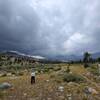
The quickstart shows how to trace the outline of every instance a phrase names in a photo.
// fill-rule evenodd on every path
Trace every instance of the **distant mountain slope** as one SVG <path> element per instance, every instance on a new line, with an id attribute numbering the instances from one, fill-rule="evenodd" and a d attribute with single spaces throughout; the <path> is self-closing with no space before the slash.
<path id="1" fill-rule="evenodd" d="M 17 51 L 5 51 L 0 54 L 11 56 L 18 57 L 27 57 L 35 59 L 45 59 L 45 57 L 39 56 L 28 55 L 23 53 L 21 53 Z"/>
<path id="2" fill-rule="evenodd" d="M 29 55 L 22 53 L 21 53 L 17 51 L 6 51 L 1 53 L 4 54 L 17 57 L 27 57 L 35 59 L 45 60 L 54 61 L 70 61 L 72 60 L 76 61 L 81 59 L 82 60 L 83 59 L 83 55 L 63 55 L 51 56 L 47 56 L 46 58 L 41 56 L 37 56 Z M 100 52 L 91 54 L 92 56 L 92 58 L 96 58 L 100 57 Z"/>
<path id="3" fill-rule="evenodd" d="M 75 60 L 73 61 L 82 60 L 83 59 L 83 55 L 57 55 L 59 56 L 55 56 L 49 57 L 49 59 L 54 60 L 59 60 L 68 61 Z M 100 52 L 96 53 L 91 54 L 92 58 L 95 58 L 93 59 L 100 57 Z"/>
<path id="4" fill-rule="evenodd" d="M 93 59 L 94 58 L 96 58 L 100 57 L 100 52 L 92 54 Z"/>
<path id="5" fill-rule="evenodd" d="M 64 61 L 68 61 L 75 60 L 75 61 L 79 60 L 83 58 L 82 56 L 70 55 L 58 55 L 60 56 L 49 57 L 49 59 L 54 60 Z"/>

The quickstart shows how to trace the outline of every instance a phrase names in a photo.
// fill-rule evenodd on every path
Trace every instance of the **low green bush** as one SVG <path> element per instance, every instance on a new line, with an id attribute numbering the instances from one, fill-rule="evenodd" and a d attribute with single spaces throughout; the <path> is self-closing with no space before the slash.
<path id="1" fill-rule="evenodd" d="M 49 69 L 48 68 L 44 68 L 43 71 L 44 73 L 49 72 Z"/>
<path id="2" fill-rule="evenodd" d="M 41 69 L 37 69 L 38 73 L 41 73 Z"/>
<path id="3" fill-rule="evenodd" d="M 91 66 L 87 63 L 85 63 L 84 66 L 84 68 L 87 68 Z"/>
<path id="4" fill-rule="evenodd" d="M 39 73 L 43 72 L 44 73 L 50 72 L 49 71 L 49 69 L 47 68 L 40 68 L 36 69 L 38 72 Z"/>
<path id="5" fill-rule="evenodd" d="M 63 81 L 68 82 L 83 82 L 85 80 L 82 76 L 75 74 L 73 74 L 67 73 L 63 75 Z"/>
<path id="6" fill-rule="evenodd" d="M 16 72 L 14 71 L 11 72 L 12 75 L 16 75 Z"/>
<path id="7" fill-rule="evenodd" d="M 99 76 L 100 74 L 100 73 L 97 67 L 92 66 L 92 67 L 87 69 L 93 74 Z"/>
<path id="8" fill-rule="evenodd" d="M 18 72 L 18 74 L 17 72 L 18 76 L 23 76 L 24 74 L 24 72 Z"/>
<path id="9" fill-rule="evenodd" d="M 56 71 L 57 71 L 61 70 L 61 67 L 54 67 L 53 70 Z"/>

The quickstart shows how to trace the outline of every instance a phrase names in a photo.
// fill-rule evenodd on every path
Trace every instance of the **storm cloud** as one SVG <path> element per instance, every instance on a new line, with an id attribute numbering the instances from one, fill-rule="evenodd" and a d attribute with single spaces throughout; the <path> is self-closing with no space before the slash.
<path id="1" fill-rule="evenodd" d="M 100 50 L 99 42 L 100 38 L 100 0 L 0 0 L 0 50 L 16 50 L 20 52 L 37 55 L 48 55 L 69 54 L 75 54 L 77 51 L 80 54 L 86 51 L 95 52 L 99 52 Z"/>

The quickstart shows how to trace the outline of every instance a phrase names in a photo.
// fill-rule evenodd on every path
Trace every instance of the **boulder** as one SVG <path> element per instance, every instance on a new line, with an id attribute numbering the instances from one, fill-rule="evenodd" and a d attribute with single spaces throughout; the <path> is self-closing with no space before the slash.
<path id="1" fill-rule="evenodd" d="M 84 91 L 88 96 L 88 94 L 97 95 L 98 93 L 94 88 L 90 87 L 86 87 L 84 90 Z"/>
<path id="2" fill-rule="evenodd" d="M 0 85 L 0 89 L 8 89 L 12 87 L 12 85 L 6 82 L 1 84 Z"/>

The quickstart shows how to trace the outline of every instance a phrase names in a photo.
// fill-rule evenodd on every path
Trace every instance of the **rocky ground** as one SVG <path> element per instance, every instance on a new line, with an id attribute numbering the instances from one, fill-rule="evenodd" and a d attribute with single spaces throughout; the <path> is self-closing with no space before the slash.
<path id="1" fill-rule="evenodd" d="M 28 72 L 24 73 L 24 75 L 22 76 L 15 76 L 11 75 L 4 77 L 0 77 L 0 84 L 5 83 L 5 82 L 11 85 L 12 86 L 7 89 L 1 89 L 0 92 L 0 100 L 100 100 L 100 88 L 99 77 L 96 82 L 95 78 L 97 77 L 93 76 L 91 76 L 93 75 L 86 70 L 88 69 L 86 69 L 81 66 L 72 65 L 70 68 L 71 68 L 71 73 L 78 73 L 78 74 L 83 76 L 86 80 L 87 81 L 79 83 L 73 82 L 65 82 L 60 79 L 58 75 L 60 75 L 59 73 L 63 72 L 66 68 L 66 66 L 62 66 L 61 70 L 57 71 L 52 71 L 48 73 L 44 73 L 38 74 L 36 76 L 36 83 L 32 85 L 31 86 L 30 79 L 30 73 Z"/>

